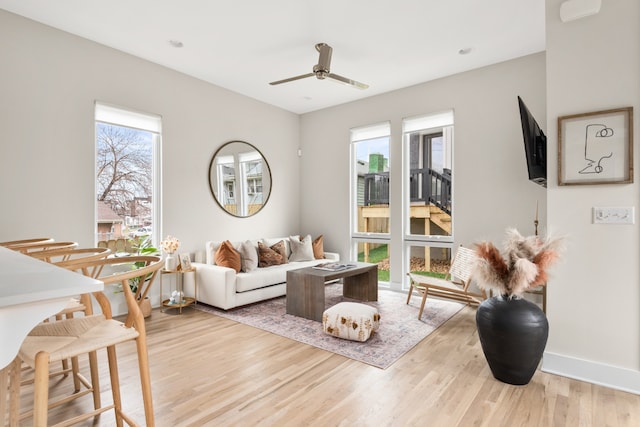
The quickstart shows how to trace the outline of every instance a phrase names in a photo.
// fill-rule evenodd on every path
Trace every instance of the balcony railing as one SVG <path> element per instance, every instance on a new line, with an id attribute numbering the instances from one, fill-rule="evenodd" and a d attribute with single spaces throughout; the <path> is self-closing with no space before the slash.
<path id="1" fill-rule="evenodd" d="M 421 168 L 410 170 L 410 198 L 411 202 L 418 202 L 431 203 L 451 215 L 451 170 L 446 168 L 442 174 L 430 168 Z M 389 172 L 383 172 L 381 173 L 370 173 L 364 175 L 364 205 L 367 206 L 384 204 L 389 205 Z"/>

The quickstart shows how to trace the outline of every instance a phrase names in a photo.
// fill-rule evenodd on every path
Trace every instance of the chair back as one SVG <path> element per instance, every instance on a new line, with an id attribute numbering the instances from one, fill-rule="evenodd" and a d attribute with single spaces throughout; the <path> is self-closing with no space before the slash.
<path id="1" fill-rule="evenodd" d="M 448 274 L 450 280 L 454 281 L 453 278 L 458 279 L 460 283 L 464 286 L 465 290 L 468 288 L 472 271 L 477 258 L 475 251 L 469 248 L 463 246 L 459 246 L 455 255 Z"/>
<path id="2" fill-rule="evenodd" d="M 44 242 L 26 245 L 19 246 L 14 249 L 24 254 L 31 255 L 37 252 L 58 249 L 70 248 L 79 246 L 77 242 L 65 241 L 60 242 L 54 241 L 50 241 L 48 242 Z"/>
<path id="3" fill-rule="evenodd" d="M 138 281 L 140 290 L 142 284 L 146 282 L 146 288 L 149 289 L 155 280 L 158 272 L 163 266 L 163 262 L 160 256 L 128 256 L 126 257 L 107 258 L 98 260 L 71 262 L 65 262 L 66 268 L 100 280 L 106 285 L 121 285 L 128 308 L 128 314 L 124 324 L 128 327 L 134 326 L 137 330 L 144 329 L 144 319 L 136 297 L 129 286 L 132 281 Z M 107 319 L 112 318 L 112 312 L 109 300 L 101 290 L 93 294 L 100 306 L 103 314 Z"/>
<path id="4" fill-rule="evenodd" d="M 0 242 L 0 246 L 15 250 L 33 245 L 37 245 L 39 244 L 52 242 L 55 240 L 51 238 L 32 238 L 30 239 L 26 239 Z"/>
<path id="5" fill-rule="evenodd" d="M 65 248 L 45 250 L 30 253 L 29 255 L 35 258 L 67 268 L 67 265 L 71 265 L 78 262 L 95 260 L 105 258 L 112 252 L 106 248 L 85 248 L 69 247 Z"/>

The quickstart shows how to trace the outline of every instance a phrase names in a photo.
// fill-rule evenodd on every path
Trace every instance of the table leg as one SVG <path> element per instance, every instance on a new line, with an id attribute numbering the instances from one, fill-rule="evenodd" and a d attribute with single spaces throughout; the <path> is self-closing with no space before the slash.
<path id="1" fill-rule="evenodd" d="M 317 321 L 322 321 L 322 317 L 325 307 L 325 287 L 323 277 L 314 276 L 310 275 L 298 274 L 294 271 L 287 272 L 286 313 Z"/>
<path id="2" fill-rule="evenodd" d="M 363 301 L 378 301 L 378 279 L 377 266 L 375 266 L 357 275 L 344 277 L 343 282 L 343 296 Z"/>
<path id="3" fill-rule="evenodd" d="M 181 299 L 179 303 L 180 304 L 179 309 L 179 314 L 182 314 L 183 303 L 182 302 L 184 299 L 183 282 L 184 278 L 184 274 L 183 273 L 179 273 L 175 275 L 180 277 L 176 277 L 176 289 Z"/>

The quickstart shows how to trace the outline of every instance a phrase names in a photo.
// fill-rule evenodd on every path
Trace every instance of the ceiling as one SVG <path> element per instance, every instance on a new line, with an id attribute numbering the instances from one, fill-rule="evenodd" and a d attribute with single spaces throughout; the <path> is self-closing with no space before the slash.
<path id="1" fill-rule="evenodd" d="M 300 114 L 356 100 L 545 50 L 545 0 L 358 0 L 134 0 L 0 0 L 0 8 L 153 62 L 261 101 Z M 314 44 L 324 42 L 334 47 L 330 71 L 370 85 L 368 89 L 362 90 L 313 77 L 272 87 L 269 82 L 311 72 L 318 59 Z M 182 43 L 182 47 L 174 47 L 171 41 Z"/>

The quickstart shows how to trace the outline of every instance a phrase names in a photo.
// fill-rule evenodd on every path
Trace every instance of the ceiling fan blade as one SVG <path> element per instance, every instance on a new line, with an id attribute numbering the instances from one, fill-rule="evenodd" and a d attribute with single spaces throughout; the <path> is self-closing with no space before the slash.
<path id="1" fill-rule="evenodd" d="M 268 84 L 272 85 L 276 85 L 293 81 L 310 77 L 315 76 L 315 73 L 308 73 L 306 74 L 297 76 L 277 81 L 271 82 Z"/>
<path id="2" fill-rule="evenodd" d="M 370 86 L 369 85 L 356 81 L 347 78 L 333 73 L 328 73 L 326 77 L 354 87 L 362 90 L 366 89 Z"/>

